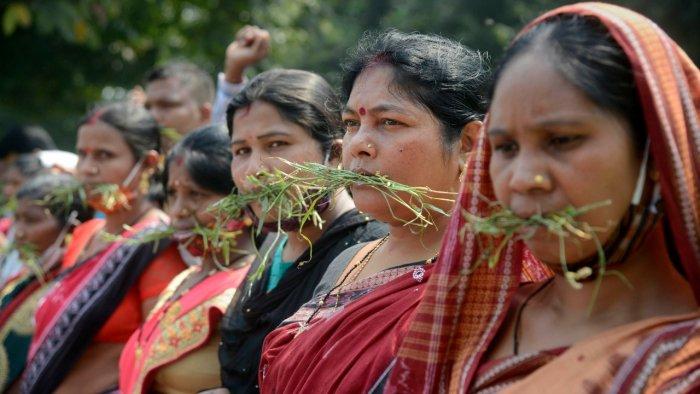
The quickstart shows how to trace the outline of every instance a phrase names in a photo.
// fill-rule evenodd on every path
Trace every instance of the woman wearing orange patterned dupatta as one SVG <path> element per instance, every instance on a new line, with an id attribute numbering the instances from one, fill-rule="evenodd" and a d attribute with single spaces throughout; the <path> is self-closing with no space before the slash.
<path id="1" fill-rule="evenodd" d="M 105 213 L 105 219 L 94 219 L 77 227 L 63 259 L 63 268 L 37 308 L 35 315 L 36 326 L 20 388 L 23 393 L 64 392 L 101 392 L 116 387 L 118 357 L 129 336 L 136 330 L 155 303 L 157 296 L 185 267 L 175 248 L 168 248 L 170 242 L 148 243 L 132 243 L 120 239 L 143 235 L 162 225 L 167 218 L 148 198 L 148 180 L 158 166 L 159 126 L 143 107 L 125 103 L 114 103 L 93 112 L 82 122 L 78 130 L 77 147 L 78 154 L 77 177 L 81 182 L 90 206 Z M 57 190 L 50 200 L 65 203 L 70 200 Z M 105 233 L 117 237 L 116 241 L 106 238 Z"/>
<path id="2" fill-rule="evenodd" d="M 595 238 L 561 249 L 557 238 L 535 227 L 524 240 L 509 243 L 494 268 L 478 263 L 483 243 L 469 233 L 459 232 L 468 223 L 464 215 L 454 215 L 442 254 L 408 334 L 383 384 L 384 392 L 511 392 L 515 393 L 582 392 L 697 392 L 700 381 L 700 210 L 700 129 L 698 115 L 700 104 L 700 72 L 680 48 L 647 18 L 621 7 L 598 3 L 582 3 L 555 9 L 530 24 L 507 51 L 497 75 L 485 134 L 479 140 L 460 201 L 463 210 L 477 215 L 482 195 L 494 198 L 521 218 L 608 200 L 609 204 L 576 217 L 594 227 L 603 250 L 605 267 L 589 257 L 596 254 Z M 517 288 L 523 242 L 539 260 L 556 267 L 566 263 L 570 275 L 557 274 L 550 282 Z M 592 272 L 572 280 L 572 275 Z"/>
<path id="3" fill-rule="evenodd" d="M 166 205 L 181 252 L 192 266 L 176 277 L 159 297 L 158 302 L 142 326 L 134 332 L 123 350 L 120 360 L 120 389 L 121 393 L 170 392 L 196 392 L 221 386 L 217 351 L 220 340 L 218 324 L 235 293 L 243 281 L 253 258 L 252 238 L 245 220 L 228 223 L 227 230 L 240 232 L 230 256 L 223 256 L 221 251 L 209 246 L 212 240 L 206 241 L 194 233 L 197 227 L 212 227 L 218 225 L 216 219 L 209 211 L 210 206 L 234 189 L 230 170 L 231 156 L 227 131 L 223 127 L 213 126 L 189 134 L 174 147 L 166 160 L 164 182 L 167 193 Z M 221 265 L 225 261 L 229 262 L 227 268 Z"/>

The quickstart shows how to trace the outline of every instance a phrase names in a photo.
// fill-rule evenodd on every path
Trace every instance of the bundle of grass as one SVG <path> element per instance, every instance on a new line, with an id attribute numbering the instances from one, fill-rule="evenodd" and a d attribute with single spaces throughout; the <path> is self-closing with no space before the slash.
<path id="1" fill-rule="evenodd" d="M 412 227 L 419 234 L 435 224 L 433 214 L 446 215 L 450 214 L 436 205 L 437 201 L 453 202 L 454 193 L 438 191 L 425 187 L 408 186 L 392 180 L 380 174 L 368 175 L 331 167 L 316 163 L 295 163 L 284 161 L 293 170 L 288 172 L 277 170 L 261 173 L 249 179 L 253 187 L 253 191 L 245 194 L 232 194 L 223 199 L 214 206 L 214 210 L 226 218 L 240 217 L 246 206 L 252 203 L 258 203 L 264 216 L 274 214 L 279 222 L 291 219 L 297 220 L 301 227 L 310 222 L 321 229 L 323 221 L 318 212 L 318 206 L 327 202 L 330 195 L 338 190 L 355 185 L 363 185 L 376 190 L 387 200 L 387 206 L 391 209 L 390 201 L 408 209 L 413 216 L 409 219 L 401 219 L 392 212 L 393 217 L 404 222 L 404 225 Z"/>
<path id="2" fill-rule="evenodd" d="M 606 257 L 604 249 L 597 235 L 598 230 L 586 222 L 578 221 L 578 217 L 592 210 L 612 204 L 609 200 L 578 207 L 570 206 L 560 210 L 543 214 L 536 214 L 526 218 L 519 217 L 512 211 L 496 203 L 492 204 L 492 214 L 486 217 L 475 216 L 462 209 L 462 215 L 466 221 L 465 225 L 460 231 L 460 238 L 464 238 L 467 231 L 483 237 L 479 238 L 482 253 L 476 264 L 487 263 L 489 267 L 494 267 L 500 259 L 502 251 L 510 241 L 519 239 L 526 240 L 540 227 L 559 238 L 559 261 L 563 274 L 571 286 L 576 289 L 582 288 L 581 281 L 591 278 L 595 273 L 596 285 L 588 312 L 590 314 L 605 275 L 616 275 L 631 287 L 626 278 L 616 271 L 606 270 Z M 596 260 L 593 264 L 584 266 L 575 271 L 570 271 L 566 260 L 565 245 L 567 240 L 593 241 L 596 246 Z M 597 273 L 593 271 L 593 267 L 597 268 Z"/>

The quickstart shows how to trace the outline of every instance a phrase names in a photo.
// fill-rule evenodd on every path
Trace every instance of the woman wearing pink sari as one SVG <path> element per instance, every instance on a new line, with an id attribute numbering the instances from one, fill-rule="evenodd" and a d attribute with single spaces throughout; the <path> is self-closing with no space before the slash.
<path id="1" fill-rule="evenodd" d="M 236 239 L 235 251 L 231 251 L 230 256 L 223 256 L 221 251 L 206 247 L 200 236 L 192 233 L 198 227 L 210 228 L 218 224 L 209 209 L 212 205 L 235 189 L 232 180 L 230 166 L 232 154 L 228 148 L 229 140 L 227 130 L 223 127 L 212 126 L 191 133 L 175 145 L 166 161 L 164 179 L 167 194 L 166 207 L 182 254 L 192 256 L 187 259 L 192 266 L 176 277 L 159 297 L 158 302 L 141 328 L 135 331 L 125 346 L 120 359 L 120 389 L 121 393 L 172 392 L 195 392 L 221 386 L 217 351 L 220 340 L 218 324 L 235 293 L 243 281 L 254 257 L 252 241 L 247 220 L 228 223 L 228 230 L 241 232 Z M 222 266 L 227 259 L 227 267 Z"/>
<path id="2" fill-rule="evenodd" d="M 700 72 L 680 48 L 651 21 L 627 9 L 601 3 L 581 3 L 553 10 L 531 23 L 509 48 L 496 77 L 486 132 L 479 140 L 460 199 L 462 210 L 479 216 L 483 202 L 478 196 L 491 196 L 522 219 L 558 211 L 568 206 L 581 207 L 607 200 L 611 203 L 575 218 L 592 226 L 604 250 L 606 275 L 601 269 L 594 240 L 566 241 L 563 253 L 558 238 L 539 228 L 505 247 L 495 267 L 477 264 L 485 244 L 463 229 L 468 223 L 463 214 L 454 215 L 438 265 L 408 333 L 384 382 L 384 392 L 506 392 L 519 393 L 580 392 L 696 392 L 700 387 L 700 200 L 700 123 Z M 560 272 L 549 282 L 517 287 L 524 244 L 541 260 Z M 562 273 L 561 263 L 571 272 L 583 273 L 572 287 L 572 276 Z"/>

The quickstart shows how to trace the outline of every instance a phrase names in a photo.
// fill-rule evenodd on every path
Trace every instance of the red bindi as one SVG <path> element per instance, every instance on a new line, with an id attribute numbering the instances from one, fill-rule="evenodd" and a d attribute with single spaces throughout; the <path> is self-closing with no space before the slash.
<path id="1" fill-rule="evenodd" d="M 359 114 L 364 116 L 366 113 L 366 109 L 364 107 L 360 107 L 359 110 Z"/>

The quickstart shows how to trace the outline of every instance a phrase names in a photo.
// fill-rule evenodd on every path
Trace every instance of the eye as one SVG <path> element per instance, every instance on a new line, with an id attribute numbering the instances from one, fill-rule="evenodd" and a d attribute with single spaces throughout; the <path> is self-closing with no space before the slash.
<path id="1" fill-rule="evenodd" d="M 234 150 L 233 153 L 234 156 L 239 156 L 249 154 L 251 150 L 247 147 L 243 147 Z"/>
<path id="2" fill-rule="evenodd" d="M 564 150 L 571 149 L 579 145 L 583 140 L 583 135 L 559 135 L 557 136 L 552 136 L 548 141 L 548 145 L 553 148 L 559 150 Z"/>
<path id="3" fill-rule="evenodd" d="M 175 191 L 173 188 L 167 188 L 166 191 L 166 195 L 167 197 L 171 197 L 175 195 L 176 192 Z"/>
<path id="4" fill-rule="evenodd" d="M 269 145 L 270 148 L 276 148 L 289 145 L 290 144 L 285 141 L 272 141 Z"/>
<path id="5" fill-rule="evenodd" d="M 354 119 L 346 119 L 344 120 L 343 121 L 344 127 L 347 132 L 351 132 L 357 130 L 358 127 L 359 129 L 360 123 L 360 122 Z"/>
<path id="6" fill-rule="evenodd" d="M 195 199 L 199 199 L 205 196 L 204 195 L 204 194 L 200 192 L 196 191 L 190 191 L 189 194 L 190 198 Z"/>
<path id="7" fill-rule="evenodd" d="M 513 141 L 504 141 L 506 142 L 501 142 L 494 144 L 494 151 L 498 153 L 507 157 L 514 157 L 518 150 L 518 145 Z"/>
<path id="8" fill-rule="evenodd" d="M 101 160 L 106 160 L 111 159 L 114 155 L 110 152 L 102 150 L 101 151 L 97 151 L 95 154 L 96 159 Z"/>
<path id="9" fill-rule="evenodd" d="M 381 122 L 383 126 L 399 126 L 404 125 L 403 123 L 396 120 L 395 119 L 385 118 L 386 119 L 382 119 Z"/>

